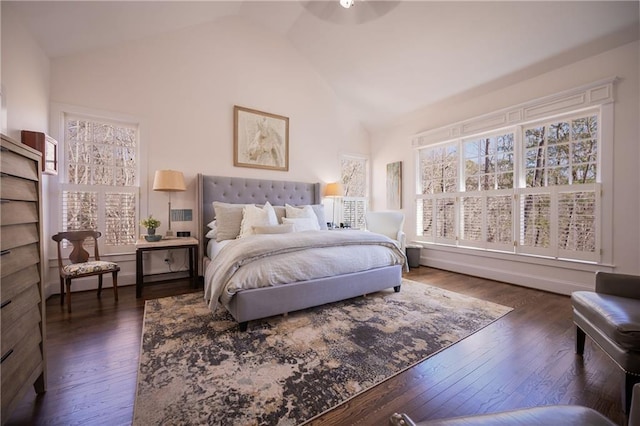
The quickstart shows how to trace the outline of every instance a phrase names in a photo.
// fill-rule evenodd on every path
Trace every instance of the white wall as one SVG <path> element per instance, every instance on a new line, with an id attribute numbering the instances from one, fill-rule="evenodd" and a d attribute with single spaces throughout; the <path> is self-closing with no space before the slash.
<path id="1" fill-rule="evenodd" d="M 188 190 L 172 195 L 172 208 L 192 208 L 194 213 L 194 222 L 172 222 L 172 231 L 196 231 L 196 173 L 327 183 L 339 179 L 339 156 L 342 152 L 369 155 L 368 134 L 338 100 L 332 90 L 285 39 L 243 18 L 229 17 L 219 21 L 90 53 L 53 59 L 51 70 L 51 99 L 57 111 L 67 105 L 79 106 L 87 110 L 95 109 L 138 118 L 141 123 L 142 154 L 145 166 L 142 176 L 141 215 L 153 214 L 163 222 L 159 232 L 166 230 L 167 194 L 150 191 L 154 170 L 168 168 L 184 171 Z M 234 104 L 290 117 L 290 147 L 288 172 L 233 167 L 233 108 Z M 122 283 L 133 282 L 135 268 L 132 262 L 124 263 Z M 56 111 L 52 120 L 56 129 L 59 118 Z"/>
<path id="2" fill-rule="evenodd" d="M 613 193 L 603 193 L 603 203 L 613 202 L 613 242 L 612 253 L 613 265 L 589 265 L 541 260 L 536 264 L 518 262 L 513 256 L 482 254 L 469 250 L 459 250 L 429 245 L 422 252 L 422 264 L 562 293 L 593 287 L 593 270 L 606 269 L 626 273 L 640 273 L 640 175 L 638 166 L 640 139 L 638 124 L 640 95 L 639 80 L 639 42 L 634 42 L 575 63 L 486 94 L 464 98 L 456 102 L 443 102 L 405 117 L 401 123 L 391 128 L 372 132 L 373 206 L 377 209 L 385 209 L 385 169 L 387 162 L 403 161 L 403 209 L 407 217 L 406 229 L 408 241 L 416 238 L 415 221 L 415 153 L 410 144 L 410 137 L 417 133 L 450 124 L 590 83 L 605 78 L 616 76 L 621 80 L 616 84 L 615 121 L 613 148 Z"/>
<path id="3" fill-rule="evenodd" d="M 49 86 L 50 62 L 35 40 L 23 25 L 20 18 L 9 4 L 3 1 L 2 6 L 1 48 L 2 46 L 1 78 L 7 110 L 7 127 L 6 134 L 16 140 L 20 141 L 20 131 L 24 129 L 44 132 L 48 132 L 49 104 Z"/>
<path id="4" fill-rule="evenodd" d="M 50 79 L 50 60 L 23 24 L 19 15 L 15 13 L 10 3 L 2 2 L 1 7 L 2 12 L 1 43 L 1 74 L 3 104 L 6 103 L 7 128 L 2 131 L 17 141 L 21 140 L 21 130 L 30 130 L 49 133 L 49 101 Z M 51 206 L 46 202 L 51 182 L 56 178 L 49 175 L 42 175 L 43 200 L 43 218 L 51 217 Z M 44 257 L 56 256 L 48 243 L 53 230 L 47 221 L 43 225 Z"/>

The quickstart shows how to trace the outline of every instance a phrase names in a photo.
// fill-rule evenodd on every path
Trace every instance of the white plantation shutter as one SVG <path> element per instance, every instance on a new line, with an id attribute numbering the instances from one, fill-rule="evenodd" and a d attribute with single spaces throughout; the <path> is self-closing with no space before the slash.
<path id="1" fill-rule="evenodd" d="M 99 241 L 107 249 L 101 251 L 105 254 L 120 247 L 134 244 L 137 236 L 138 198 L 138 133 L 136 124 L 119 123 L 93 118 L 65 115 L 64 172 L 61 188 L 61 229 L 65 231 L 87 229 L 101 231 L 103 236 Z"/>
<path id="2" fill-rule="evenodd" d="M 434 239 L 434 199 L 429 198 L 425 199 L 418 199 L 416 205 L 416 215 L 417 219 L 416 224 L 416 235 L 423 237 L 423 240 L 432 242 Z"/>
<path id="3" fill-rule="evenodd" d="M 97 200 L 98 196 L 98 192 L 88 191 L 62 191 L 62 209 L 63 231 L 92 230 L 97 228 L 98 218 L 97 214 L 98 208 Z"/>
<path id="4" fill-rule="evenodd" d="M 342 204 L 343 213 L 342 218 L 342 222 L 349 225 L 351 228 L 358 229 L 365 229 L 365 214 L 367 210 L 368 199 L 364 198 L 350 197 L 348 198 L 344 197 Z"/>
<path id="5" fill-rule="evenodd" d="M 460 244 L 470 246 L 481 247 L 485 245 L 482 243 L 484 239 L 483 231 L 484 225 L 483 226 L 485 199 L 483 196 L 465 196 L 460 198 L 461 204 L 461 227 Z"/>
<path id="6" fill-rule="evenodd" d="M 600 239 L 598 213 L 601 209 L 600 202 L 600 184 L 589 184 L 587 185 L 571 185 L 523 189 L 520 194 L 519 233 L 518 252 L 559 258 L 592 261 L 597 261 L 600 257 Z"/>
<path id="7" fill-rule="evenodd" d="M 135 243 L 137 233 L 136 208 L 137 199 L 136 195 L 132 193 L 112 192 L 106 192 L 105 197 L 105 244 L 116 246 L 131 244 Z"/>
<path id="8" fill-rule="evenodd" d="M 552 200 L 550 190 L 530 190 L 521 192 L 520 197 L 519 236 L 518 251 L 522 253 L 545 255 L 550 255 L 552 244 L 551 238 L 552 222 L 555 218 L 552 214 L 551 202 Z"/>
<path id="9" fill-rule="evenodd" d="M 454 244 L 457 236 L 456 233 L 457 226 L 456 219 L 456 198 L 449 196 L 442 196 L 435 199 L 435 242 Z"/>
<path id="10" fill-rule="evenodd" d="M 417 235 L 423 241 L 563 259 L 598 262 L 601 257 L 600 223 L 601 219 L 600 185 L 598 169 L 600 145 L 600 111 L 594 109 L 557 118 L 544 120 L 480 136 L 467 138 L 432 146 L 420 147 L 417 151 L 419 192 L 416 196 Z"/>
<path id="11" fill-rule="evenodd" d="M 573 191 L 569 190 L 559 192 L 558 211 L 558 257 L 586 260 L 596 260 L 599 256 L 599 249 L 600 245 L 598 228 L 597 213 L 600 208 L 600 190 L 596 184 L 592 190 Z"/>
<path id="12" fill-rule="evenodd" d="M 502 192 L 494 195 L 487 195 L 487 202 L 486 219 L 487 225 L 486 236 L 487 248 L 498 250 L 512 250 L 514 238 L 513 235 L 513 196 L 511 191 L 506 193 Z"/>
<path id="13" fill-rule="evenodd" d="M 513 196 L 511 191 L 487 191 L 472 193 L 474 195 L 464 195 L 460 197 L 461 203 L 460 209 L 461 233 L 458 244 L 464 246 L 504 251 L 513 250 Z"/>

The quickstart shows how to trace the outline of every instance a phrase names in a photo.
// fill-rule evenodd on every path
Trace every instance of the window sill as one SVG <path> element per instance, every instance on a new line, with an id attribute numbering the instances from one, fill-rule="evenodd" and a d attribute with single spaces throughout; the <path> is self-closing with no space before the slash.
<path id="1" fill-rule="evenodd" d="M 478 249 L 471 247 L 460 247 L 444 244 L 412 240 L 411 243 L 419 245 L 424 249 L 463 255 L 467 255 L 514 262 L 552 267 L 573 270 L 595 272 L 601 270 L 612 272 L 616 265 L 609 264 L 567 259 L 559 259 L 527 254 L 522 254 L 510 253 L 492 250 Z"/>

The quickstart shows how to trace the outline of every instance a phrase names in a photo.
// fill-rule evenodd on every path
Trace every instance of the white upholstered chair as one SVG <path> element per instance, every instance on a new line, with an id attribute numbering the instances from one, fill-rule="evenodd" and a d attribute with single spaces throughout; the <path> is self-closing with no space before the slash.
<path id="1" fill-rule="evenodd" d="M 381 234 L 387 236 L 395 241 L 403 253 L 406 245 L 406 237 L 403 228 L 405 217 L 402 212 L 394 211 L 367 211 L 365 217 L 365 226 L 368 231 Z"/>

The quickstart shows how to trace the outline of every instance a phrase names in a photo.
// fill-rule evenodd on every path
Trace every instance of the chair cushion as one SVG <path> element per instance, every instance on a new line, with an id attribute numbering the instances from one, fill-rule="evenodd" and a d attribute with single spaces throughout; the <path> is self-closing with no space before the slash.
<path id="1" fill-rule="evenodd" d="M 70 277 L 75 277 L 85 275 L 112 271 L 120 269 L 117 264 L 112 262 L 102 261 L 90 261 L 90 262 L 71 264 L 63 266 L 62 272 L 65 276 Z"/>
<path id="2" fill-rule="evenodd" d="M 632 351 L 640 351 L 640 299 L 634 299 L 587 291 L 579 291 L 571 293 L 572 307 L 622 348 Z"/>

